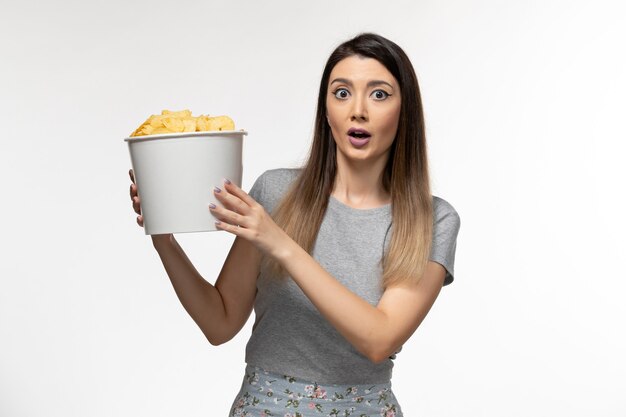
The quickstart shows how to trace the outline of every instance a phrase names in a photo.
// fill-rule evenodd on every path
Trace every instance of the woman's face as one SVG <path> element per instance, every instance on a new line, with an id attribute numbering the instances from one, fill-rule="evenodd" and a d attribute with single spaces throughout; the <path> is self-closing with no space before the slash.
<path id="1" fill-rule="evenodd" d="M 338 62 L 330 73 L 326 102 L 328 123 L 337 146 L 338 158 L 345 158 L 355 161 L 380 162 L 383 167 L 388 158 L 390 149 L 397 132 L 401 103 L 400 88 L 397 81 L 389 71 L 376 59 L 357 56 L 351 56 Z"/>

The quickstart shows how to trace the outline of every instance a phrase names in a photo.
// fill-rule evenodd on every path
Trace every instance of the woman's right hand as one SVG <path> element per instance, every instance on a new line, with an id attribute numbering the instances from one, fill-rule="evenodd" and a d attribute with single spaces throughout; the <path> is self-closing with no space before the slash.
<path id="1" fill-rule="evenodd" d="M 135 212 L 139 215 L 136 220 L 139 226 L 143 227 L 143 217 L 141 214 L 140 198 L 138 197 L 137 187 L 135 183 L 134 174 L 132 169 L 129 170 L 129 175 L 132 182 L 130 186 L 130 197 L 132 201 L 132 206 Z"/>

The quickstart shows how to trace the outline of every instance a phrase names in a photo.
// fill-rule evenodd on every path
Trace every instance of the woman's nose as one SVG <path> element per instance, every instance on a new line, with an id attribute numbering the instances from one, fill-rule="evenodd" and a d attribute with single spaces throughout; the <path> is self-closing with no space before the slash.
<path id="1" fill-rule="evenodd" d="M 366 98 L 354 97 L 353 104 L 351 120 L 355 120 L 366 121 L 368 118 L 367 105 Z"/>

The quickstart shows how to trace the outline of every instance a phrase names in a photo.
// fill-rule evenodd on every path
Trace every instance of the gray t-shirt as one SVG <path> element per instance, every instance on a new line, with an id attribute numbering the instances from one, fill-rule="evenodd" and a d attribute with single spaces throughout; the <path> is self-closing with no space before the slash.
<path id="1" fill-rule="evenodd" d="M 372 362 L 358 351 L 322 316 L 291 278 L 282 282 L 268 276 L 268 272 L 262 267 L 257 282 L 257 292 L 254 306 L 255 322 L 246 349 L 246 363 L 271 371 L 325 384 L 376 384 L 388 382 L 391 378 L 394 356 L 378 364 Z M 313 257 L 327 272 L 352 291 L 372 305 L 377 305 L 383 293 L 381 259 L 391 237 L 391 204 L 371 209 L 356 209 L 348 206 L 331 196 L 313 250 Z M 453 282 L 456 241 L 461 221 L 454 208 L 443 199 L 433 196 L 434 210 L 433 242 L 430 259 L 443 265 L 446 270 L 445 286 Z M 248 193 L 271 213 L 298 174 L 299 169 L 276 169 L 262 173 Z"/>

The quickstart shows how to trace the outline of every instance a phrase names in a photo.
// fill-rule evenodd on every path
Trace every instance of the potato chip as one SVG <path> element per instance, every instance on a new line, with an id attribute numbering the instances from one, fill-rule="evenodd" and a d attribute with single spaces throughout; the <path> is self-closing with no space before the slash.
<path id="1" fill-rule="evenodd" d="M 215 130 L 219 131 L 226 130 L 234 130 L 234 122 L 227 116 L 219 116 L 215 117 L 209 117 L 209 126 L 208 130 Z"/>
<path id="2" fill-rule="evenodd" d="M 208 131 L 209 129 L 209 117 L 207 116 L 202 115 L 197 118 L 196 122 L 197 130 L 200 131 Z"/>
<path id="3" fill-rule="evenodd" d="M 168 133 L 174 133 L 204 131 L 215 131 L 234 130 L 235 126 L 233 120 L 227 116 L 221 116 L 209 117 L 208 115 L 192 116 L 191 110 L 172 111 L 163 109 L 160 115 L 152 115 L 130 135 L 131 137 L 149 135 Z"/>
<path id="4" fill-rule="evenodd" d="M 167 110 L 163 110 L 161 114 L 163 115 L 167 115 L 171 117 L 181 117 L 188 118 L 192 117 L 192 114 L 190 110 L 174 111 Z"/>
<path id="5" fill-rule="evenodd" d="M 151 131 L 153 132 L 149 133 L 153 135 L 156 134 L 161 134 L 172 133 L 171 130 L 170 130 L 165 127 L 158 127 Z"/>
<path id="6" fill-rule="evenodd" d="M 155 127 L 151 125 L 145 125 L 139 132 L 137 135 L 150 135 L 155 129 Z"/>
<path id="7" fill-rule="evenodd" d="M 180 119 L 173 117 L 167 117 L 162 119 L 163 126 L 169 130 L 170 132 L 174 132 L 178 133 L 183 131 L 184 129 L 184 124 L 182 119 Z"/>
<path id="8" fill-rule="evenodd" d="M 195 132 L 196 130 L 197 124 L 195 119 L 185 119 L 183 120 L 184 128 L 183 132 Z"/>
<path id="9" fill-rule="evenodd" d="M 141 125 L 130 135 L 131 137 L 136 136 L 140 135 L 139 134 L 146 125 L 149 124 L 150 120 L 150 118 L 149 118 Z"/>

